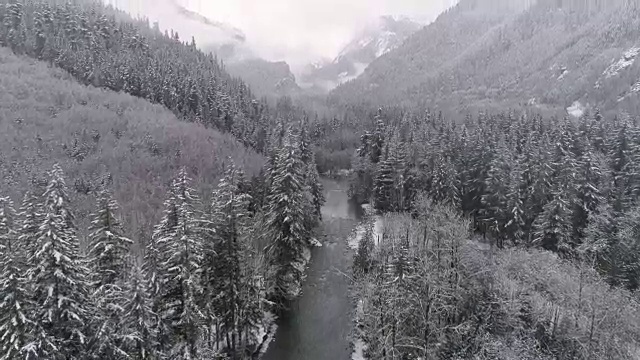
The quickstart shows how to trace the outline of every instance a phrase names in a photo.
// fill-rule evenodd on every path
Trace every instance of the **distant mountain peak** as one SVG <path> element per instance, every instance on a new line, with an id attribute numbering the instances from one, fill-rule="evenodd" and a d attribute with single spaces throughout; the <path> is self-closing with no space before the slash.
<path id="1" fill-rule="evenodd" d="M 350 42 L 346 44 L 333 61 L 329 62 L 317 62 L 307 67 L 306 71 L 301 77 L 302 82 L 308 85 L 319 87 L 326 91 L 330 90 L 343 83 L 359 77 L 371 62 L 401 45 L 408 37 L 420 29 L 422 25 L 405 16 L 389 16 L 380 17 L 368 24 L 352 38 Z"/>

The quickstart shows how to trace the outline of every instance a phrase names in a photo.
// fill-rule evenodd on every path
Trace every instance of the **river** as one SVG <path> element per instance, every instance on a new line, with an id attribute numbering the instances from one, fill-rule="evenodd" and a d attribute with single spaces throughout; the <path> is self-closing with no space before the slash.
<path id="1" fill-rule="evenodd" d="M 348 200 L 346 182 L 323 179 L 323 184 L 325 188 L 326 202 L 322 209 L 323 221 L 323 246 L 312 250 L 312 256 L 301 296 L 293 302 L 290 309 L 280 317 L 275 337 L 262 359 L 268 360 L 347 360 L 351 358 L 350 334 L 353 326 L 352 319 L 353 305 L 349 295 L 349 276 L 353 253 L 348 247 L 347 240 L 361 215 L 361 208 Z"/>

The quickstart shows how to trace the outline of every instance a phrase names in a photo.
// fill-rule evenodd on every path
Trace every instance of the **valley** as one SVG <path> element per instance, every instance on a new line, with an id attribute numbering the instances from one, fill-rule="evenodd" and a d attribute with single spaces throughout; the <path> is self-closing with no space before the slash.
<path id="1" fill-rule="evenodd" d="M 303 0 L 221 0 L 214 3 L 192 0 L 79 0 L 64 3 L 54 0 L 0 0 L 0 241 L 0 359 L 90 360 L 329 359 L 341 360 L 442 359 L 504 360 L 521 359 L 636 359 L 640 357 L 640 105 L 640 5 L 626 0 L 461 0 L 414 4 L 411 0 Z"/>

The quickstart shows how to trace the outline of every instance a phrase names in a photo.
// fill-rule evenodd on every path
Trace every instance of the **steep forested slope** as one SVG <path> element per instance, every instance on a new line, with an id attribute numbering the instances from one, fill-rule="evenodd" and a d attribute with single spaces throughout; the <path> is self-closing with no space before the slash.
<path id="1" fill-rule="evenodd" d="M 147 22 L 135 21 L 126 14 L 104 6 L 100 2 L 88 0 L 62 4 L 52 0 L 23 1 L 3 0 L 0 5 L 0 45 L 11 47 L 14 52 L 50 62 L 66 70 L 81 82 L 117 91 L 122 91 L 164 105 L 180 117 L 231 133 L 244 143 L 262 151 L 269 123 L 266 106 L 256 101 L 247 86 L 241 81 L 230 76 L 212 55 L 201 52 L 193 41 L 182 43 L 178 33 L 162 34 L 156 29 L 150 29 Z"/>
<path id="2" fill-rule="evenodd" d="M 159 218 L 166 188 L 179 168 L 186 167 L 200 193 L 209 193 L 223 172 L 224 167 L 230 157 L 250 174 L 256 173 L 263 164 L 262 157 L 247 149 L 232 137 L 200 125 L 179 121 L 176 116 L 162 107 L 131 96 L 80 85 L 66 72 L 48 67 L 45 63 L 13 55 L 9 49 L 0 48 L 0 172 L 3 176 L 0 185 L 3 195 L 10 195 L 18 202 L 24 190 L 42 181 L 54 162 L 60 163 L 66 173 L 81 225 L 94 206 L 93 199 L 96 193 L 105 186 L 113 189 L 123 211 L 127 234 L 133 234 L 143 230 L 148 232 Z"/>
<path id="3" fill-rule="evenodd" d="M 446 109 L 456 107 L 458 112 L 472 108 L 496 108 L 529 107 L 538 111 L 564 109 L 577 101 L 584 105 L 609 109 L 622 105 L 631 111 L 637 108 L 637 88 L 639 65 L 635 63 L 637 40 L 639 32 L 640 12 L 635 2 L 609 1 L 605 3 L 594 1 L 517 1 L 504 4 L 487 0 L 466 0 L 442 15 L 432 24 L 411 37 L 404 45 L 375 61 L 360 78 L 333 91 L 333 101 L 368 101 L 372 104 L 395 104 L 437 106 Z"/>

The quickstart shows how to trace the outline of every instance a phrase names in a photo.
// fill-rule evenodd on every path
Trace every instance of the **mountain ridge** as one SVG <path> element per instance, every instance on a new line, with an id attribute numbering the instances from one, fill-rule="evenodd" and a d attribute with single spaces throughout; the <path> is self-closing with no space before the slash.
<path id="1" fill-rule="evenodd" d="M 578 102 L 589 108 L 597 107 L 607 109 L 623 105 L 629 110 L 637 109 L 637 100 L 632 96 L 617 96 L 612 100 L 608 94 L 632 94 L 640 72 L 632 50 L 637 46 L 639 15 L 637 5 L 627 5 L 621 0 L 602 5 L 595 1 L 559 3 L 545 0 L 535 2 L 523 1 L 508 4 L 500 11 L 489 11 L 488 1 L 464 1 L 412 36 L 400 47 L 373 62 L 359 78 L 335 89 L 329 97 L 332 103 L 367 102 L 372 106 L 399 104 L 412 107 L 459 108 L 466 112 L 473 109 L 502 110 L 513 108 L 528 108 L 537 111 L 566 112 L 566 108 Z M 607 78 L 604 74 L 611 65 L 613 75 Z M 624 60 L 626 52 L 632 51 L 628 60 Z M 632 79 L 631 84 L 625 84 L 626 77 Z"/>

